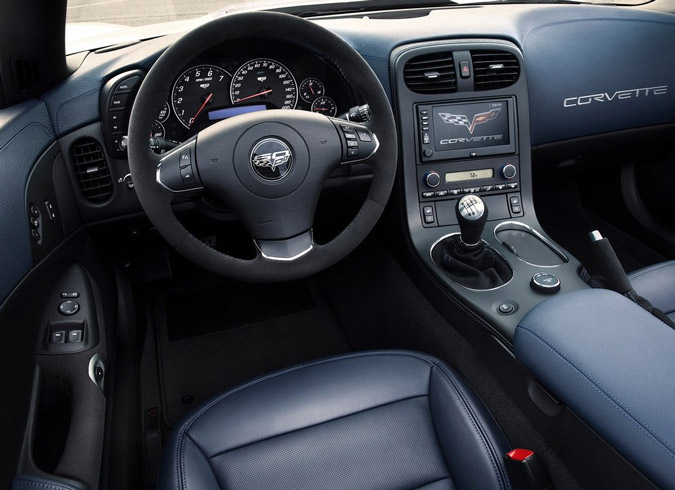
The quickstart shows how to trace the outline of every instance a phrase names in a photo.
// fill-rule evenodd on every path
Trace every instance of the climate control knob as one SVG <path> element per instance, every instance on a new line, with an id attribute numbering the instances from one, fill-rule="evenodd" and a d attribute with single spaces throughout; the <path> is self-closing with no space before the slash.
<path id="1" fill-rule="evenodd" d="M 425 176 L 425 182 L 428 187 L 433 188 L 437 187 L 441 182 L 441 178 L 439 174 L 435 171 L 429 171 Z"/>
<path id="2" fill-rule="evenodd" d="M 502 167 L 501 172 L 503 177 L 507 179 L 512 179 L 517 176 L 517 171 L 516 167 L 512 164 L 507 164 Z"/>

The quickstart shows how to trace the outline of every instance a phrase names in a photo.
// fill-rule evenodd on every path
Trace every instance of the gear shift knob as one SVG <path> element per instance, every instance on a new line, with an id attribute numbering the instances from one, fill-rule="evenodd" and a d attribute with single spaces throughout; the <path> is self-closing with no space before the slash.
<path id="1" fill-rule="evenodd" d="M 487 220 L 488 212 L 487 208 L 484 202 L 479 196 L 469 194 L 458 200 L 456 207 L 456 214 L 460 230 L 460 234 L 461 242 L 466 246 L 471 247 L 475 247 L 481 244 L 481 237 Z"/>

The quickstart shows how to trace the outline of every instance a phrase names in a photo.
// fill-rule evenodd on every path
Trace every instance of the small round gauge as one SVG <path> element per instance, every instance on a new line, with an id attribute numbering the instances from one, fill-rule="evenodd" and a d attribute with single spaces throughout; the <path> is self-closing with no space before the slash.
<path id="1" fill-rule="evenodd" d="M 233 76 L 230 91 L 231 100 L 233 104 L 265 104 L 268 108 L 285 109 L 293 109 L 297 106 L 298 92 L 297 83 L 289 70 L 279 62 L 271 59 L 254 59 L 242 65 Z"/>
<path id="2" fill-rule="evenodd" d="M 161 138 L 165 137 L 165 129 L 161 122 L 159 120 L 155 120 L 152 124 L 151 129 L 151 137 L 156 137 Z"/>
<path id="3" fill-rule="evenodd" d="M 311 107 L 311 111 L 327 116 L 332 117 L 336 115 L 337 111 L 337 107 L 333 99 L 326 96 L 322 96 L 315 99 Z"/>
<path id="4" fill-rule="evenodd" d="M 227 71 L 212 65 L 198 65 L 190 68 L 181 74 L 175 82 L 172 92 L 172 104 L 175 116 L 185 127 L 190 128 L 198 117 L 203 117 L 210 106 L 220 106 L 230 103 L 227 99 L 228 87 L 232 77 Z"/>
<path id="5" fill-rule="evenodd" d="M 168 118 L 170 114 L 170 107 L 168 103 L 169 102 L 165 102 L 162 108 L 158 114 L 157 119 L 160 123 L 165 123 Z"/>
<path id="6" fill-rule="evenodd" d="M 316 78 L 306 78 L 300 85 L 299 89 L 301 98 L 308 103 L 312 103 L 316 99 L 321 96 L 325 95 L 325 88 L 322 82 Z"/>

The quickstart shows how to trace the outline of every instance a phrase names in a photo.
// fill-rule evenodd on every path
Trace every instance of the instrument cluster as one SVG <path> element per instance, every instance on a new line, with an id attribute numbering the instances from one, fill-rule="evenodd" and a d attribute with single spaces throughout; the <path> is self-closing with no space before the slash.
<path id="1" fill-rule="evenodd" d="M 308 110 L 328 116 L 334 116 L 348 111 L 356 102 L 351 89 L 341 75 L 321 58 L 302 47 L 277 43 L 271 46 L 267 40 L 248 39 L 235 42 L 209 50 L 196 59 L 189 62 L 173 83 L 169 98 L 159 110 L 152 128 L 152 136 L 182 142 L 209 125 L 220 120 L 251 112 L 273 109 Z"/>

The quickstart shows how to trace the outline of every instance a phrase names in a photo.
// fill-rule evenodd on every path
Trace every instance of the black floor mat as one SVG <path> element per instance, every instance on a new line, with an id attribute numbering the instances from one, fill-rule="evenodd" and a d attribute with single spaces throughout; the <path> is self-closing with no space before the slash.
<path id="1" fill-rule="evenodd" d="M 208 398 L 230 387 L 271 371 L 310 360 L 349 351 L 348 346 L 323 300 L 306 282 L 281 284 L 221 286 L 193 291 L 175 291 L 159 296 L 156 301 L 158 351 L 162 404 L 165 423 L 171 428 L 186 414 Z"/>

